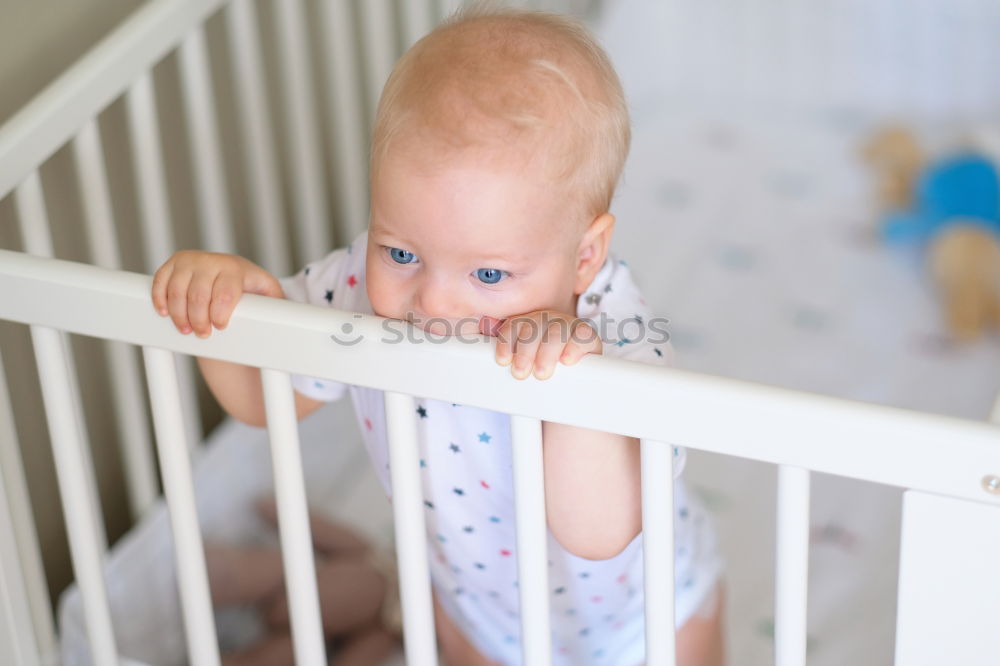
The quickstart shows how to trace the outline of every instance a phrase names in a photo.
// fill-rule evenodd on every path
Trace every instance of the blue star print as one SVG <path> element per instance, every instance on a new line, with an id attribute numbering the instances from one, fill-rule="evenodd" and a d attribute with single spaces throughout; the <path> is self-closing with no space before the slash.
<path id="1" fill-rule="evenodd" d="M 490 435 L 485 432 L 478 434 L 479 441 L 482 442 L 489 443 L 491 439 L 491 435 Z"/>

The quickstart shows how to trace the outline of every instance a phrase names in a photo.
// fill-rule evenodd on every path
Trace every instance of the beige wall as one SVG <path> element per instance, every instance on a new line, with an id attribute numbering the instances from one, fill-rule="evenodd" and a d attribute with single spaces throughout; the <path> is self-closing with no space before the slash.
<path id="1" fill-rule="evenodd" d="M 143 3 L 133 0 L 0 0 L 0 112 L 0 123 L 6 120 L 28 100 L 126 16 Z"/>

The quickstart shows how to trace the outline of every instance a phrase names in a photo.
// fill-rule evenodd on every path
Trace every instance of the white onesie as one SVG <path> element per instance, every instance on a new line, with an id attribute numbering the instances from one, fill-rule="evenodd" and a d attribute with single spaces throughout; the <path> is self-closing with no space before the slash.
<path id="1" fill-rule="evenodd" d="M 482 654 L 505 665 L 521 664 L 510 430 L 508 415 L 483 409 L 427 399 L 416 400 L 430 566 L 435 593 L 444 609 Z M 616 557 L 599 562 L 576 557 L 562 548 L 549 533 L 548 542 L 554 664 L 631 666 L 644 663 L 643 566 L 641 533 Z M 602 332 L 605 355 L 668 366 L 673 351 L 665 336 L 646 328 L 644 337 L 635 334 L 652 317 L 624 262 L 610 255 L 590 286 L 578 299 L 577 317 L 598 322 L 602 312 L 612 323 Z M 687 495 L 681 474 L 686 458 L 683 447 L 674 447 L 676 627 L 680 627 L 696 610 L 722 572 L 716 537 L 708 515 L 694 496 Z M 338 249 L 281 282 L 287 299 L 372 315 L 364 284 L 367 235 L 365 231 L 347 247 Z M 338 400 L 349 388 L 366 448 L 387 495 L 391 495 L 383 391 L 308 377 L 294 376 L 294 389 L 317 400 Z M 632 318 L 631 326 L 619 324 Z"/>

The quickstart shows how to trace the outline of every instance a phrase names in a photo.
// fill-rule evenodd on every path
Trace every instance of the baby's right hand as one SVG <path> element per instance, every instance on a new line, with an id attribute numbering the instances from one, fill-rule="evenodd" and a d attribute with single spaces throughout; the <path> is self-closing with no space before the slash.
<path id="1" fill-rule="evenodd" d="M 284 299 L 284 293 L 277 279 L 260 267 L 239 256 L 192 250 L 178 251 L 157 270 L 152 283 L 152 298 L 155 309 L 162 316 L 169 314 L 178 330 L 184 334 L 194 331 L 198 337 L 205 338 L 210 336 L 213 324 L 219 331 L 227 326 L 233 309 L 244 292 Z"/>

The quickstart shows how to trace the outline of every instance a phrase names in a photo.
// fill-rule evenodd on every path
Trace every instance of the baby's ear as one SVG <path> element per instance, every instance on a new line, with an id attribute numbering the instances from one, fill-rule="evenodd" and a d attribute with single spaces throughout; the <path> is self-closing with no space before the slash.
<path id="1" fill-rule="evenodd" d="M 610 247 L 610 243 L 616 219 L 610 212 L 605 212 L 593 219 L 585 231 L 578 247 L 577 270 L 575 294 L 580 294 L 590 285 L 597 273 L 603 265 Z"/>

